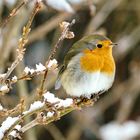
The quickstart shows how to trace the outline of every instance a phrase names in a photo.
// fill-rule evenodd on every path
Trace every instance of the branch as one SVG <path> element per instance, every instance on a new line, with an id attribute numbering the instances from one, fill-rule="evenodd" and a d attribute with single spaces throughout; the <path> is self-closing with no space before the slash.
<path id="1" fill-rule="evenodd" d="M 60 99 L 54 96 L 54 94 L 48 92 L 43 94 L 43 101 L 36 101 L 32 104 L 30 106 L 29 110 L 25 111 L 20 115 L 16 117 L 10 119 L 14 122 L 12 124 L 10 121 L 10 124 L 8 128 L 5 128 L 4 124 L 9 123 L 6 121 L 9 121 L 9 117 L 3 122 L 0 128 L 0 134 L 3 133 L 3 137 L 0 139 L 6 139 L 15 127 L 17 125 L 21 123 L 25 117 L 40 113 L 37 117 L 36 119 L 22 127 L 20 131 L 23 133 L 27 131 L 29 129 L 35 126 L 40 124 L 42 125 L 46 125 L 50 123 L 59 119 L 63 116 L 73 111 L 74 110 L 81 109 L 81 108 L 86 106 L 90 106 L 94 104 L 94 100 L 92 99 L 83 100 L 81 99 L 76 99 L 74 100 L 70 98 L 68 98 L 64 99 L 66 100 Z M 42 111 L 46 111 L 47 113 L 47 115 L 42 114 Z"/>
<path id="2" fill-rule="evenodd" d="M 53 136 L 54 140 L 58 140 L 58 138 L 62 140 L 66 140 L 66 138 L 65 137 L 59 129 L 55 124 L 52 123 L 50 124 L 46 127 L 44 128 Z M 55 133 L 54 134 L 54 132 L 55 132 Z"/>
<path id="3" fill-rule="evenodd" d="M 71 17 L 73 15 L 69 13 L 61 13 L 53 17 L 48 21 L 47 21 L 32 31 L 30 35 L 29 36 L 29 42 L 28 42 L 29 44 L 35 41 L 39 40 L 44 37 L 48 33 L 54 29 L 58 26 L 58 24 L 67 19 Z M 39 37 L 38 35 L 39 33 Z"/>
<path id="4" fill-rule="evenodd" d="M 25 50 L 27 49 L 24 48 L 26 44 L 28 41 L 28 36 L 30 32 L 31 28 L 30 30 L 30 27 L 34 18 L 36 14 L 39 10 L 41 7 L 40 3 L 38 2 L 36 2 L 35 6 L 28 22 L 24 28 L 23 29 L 22 37 L 19 39 L 19 45 L 17 51 L 18 54 L 16 59 L 12 64 L 10 68 L 8 70 L 4 78 L 3 80 L 2 78 L 2 82 L 4 83 L 10 75 L 12 72 L 16 67 L 19 63 L 21 60 L 22 62 L 23 57 L 25 53 Z"/>
<path id="5" fill-rule="evenodd" d="M 50 54 L 47 61 L 46 62 L 46 68 L 43 79 L 41 83 L 41 85 L 39 91 L 39 96 L 42 96 L 44 88 L 44 84 L 47 76 L 48 70 L 48 65 L 51 59 L 53 59 L 54 55 L 55 55 L 56 51 L 60 46 L 65 38 L 66 38 L 70 39 L 74 37 L 74 36 L 73 32 L 70 31 L 70 27 L 75 23 L 75 19 L 74 21 L 73 19 L 71 23 L 66 22 L 62 22 L 60 25 L 60 26 L 62 30 L 62 32 L 58 40 Z"/>
<path id="6" fill-rule="evenodd" d="M 140 34 L 140 25 L 139 25 L 137 26 L 133 29 L 131 33 L 128 34 L 130 35 L 126 35 L 120 38 L 117 42 L 119 44 L 116 48 L 115 51 L 116 53 L 114 54 L 117 61 L 119 61 L 123 59 L 123 57 L 124 59 L 126 55 L 136 46 L 140 39 L 140 36 L 137 35 Z"/>
<path id="7" fill-rule="evenodd" d="M 6 25 L 10 20 L 11 19 L 15 16 L 16 16 L 16 15 L 19 11 L 27 2 L 27 0 L 24 0 L 24 1 L 11 11 L 9 15 L 7 15 L 9 16 L 5 18 L 0 24 L 0 28 L 4 28 Z"/>
<path id="8" fill-rule="evenodd" d="M 102 7 L 100 11 L 96 14 L 96 16 L 92 18 L 90 22 L 85 31 L 85 35 L 90 34 L 94 32 L 103 24 L 106 19 L 114 9 L 116 9 L 122 1 L 123 0 L 111 1 L 113 0 L 108 0 Z"/>
<path id="9" fill-rule="evenodd" d="M 92 106 L 93 105 L 95 101 L 92 99 L 83 100 L 81 99 L 76 99 L 75 102 L 72 98 L 71 100 L 73 100 L 73 102 L 70 106 L 66 107 L 54 108 L 57 110 L 54 110 L 54 114 L 51 116 L 48 115 L 46 116 L 45 117 L 43 113 L 42 117 L 40 122 L 40 116 L 39 116 L 34 120 L 23 127 L 22 126 L 21 132 L 25 133 L 26 131 L 35 126 L 41 124 L 46 125 L 50 123 L 60 119 L 63 115 L 64 116 L 69 113 L 75 110 L 80 109 L 83 107 L 90 106 Z M 59 103 L 54 105 L 57 106 L 59 104 L 61 103 Z M 64 100 L 65 101 L 68 99 Z M 46 94 L 47 96 L 47 93 Z"/>
<path id="10" fill-rule="evenodd" d="M 25 102 L 24 104 L 25 101 L 22 99 L 21 99 L 20 103 L 16 105 L 13 109 L 9 110 L 8 110 L 4 108 L 1 110 L 0 111 L 0 118 L 14 115 L 19 113 L 19 115 L 22 111 L 23 113 L 24 107 Z"/>

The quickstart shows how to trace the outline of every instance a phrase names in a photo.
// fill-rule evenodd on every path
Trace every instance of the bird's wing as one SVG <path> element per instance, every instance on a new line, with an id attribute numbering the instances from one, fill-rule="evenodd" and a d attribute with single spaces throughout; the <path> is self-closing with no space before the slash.
<path id="1" fill-rule="evenodd" d="M 61 80 L 60 82 L 61 76 L 66 69 L 69 62 L 72 58 L 80 52 L 80 51 L 77 46 L 79 46 L 76 42 L 70 49 L 66 55 L 64 59 L 63 64 L 59 67 L 59 71 L 57 80 L 55 84 L 55 88 L 56 90 L 60 88 L 61 86 Z"/>
<path id="2" fill-rule="evenodd" d="M 64 60 L 63 64 L 60 66 L 57 80 L 56 79 L 55 88 L 56 90 L 60 88 L 61 86 L 61 80 L 60 82 L 61 76 L 67 67 L 68 64 L 72 57 L 76 55 L 78 53 L 71 51 L 69 51 L 65 57 Z"/>
<path id="3" fill-rule="evenodd" d="M 86 48 L 91 49 L 93 46 L 94 45 L 87 42 L 89 41 L 85 39 L 85 40 L 82 39 L 77 42 L 73 44 L 73 45 L 68 52 L 65 57 L 62 65 L 60 66 L 57 80 L 55 84 L 55 89 L 59 89 L 61 87 L 61 83 L 60 78 L 61 80 L 61 76 L 66 69 L 69 62 L 72 58 L 81 52 Z"/>

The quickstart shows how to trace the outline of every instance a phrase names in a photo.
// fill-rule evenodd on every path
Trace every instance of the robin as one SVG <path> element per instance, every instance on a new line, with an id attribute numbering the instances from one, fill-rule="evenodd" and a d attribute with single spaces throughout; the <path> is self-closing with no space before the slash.
<path id="1" fill-rule="evenodd" d="M 66 92 L 68 94 L 75 97 L 80 97 L 89 98 L 93 95 L 94 95 L 105 92 L 107 90 L 112 86 L 114 80 L 115 72 L 115 64 L 114 59 L 112 55 L 112 47 L 117 44 L 111 42 L 111 40 L 104 36 L 96 34 L 94 34 L 84 37 L 73 45 L 66 55 L 64 59 L 64 61 L 60 69 L 59 73 L 58 78 L 55 85 L 55 89 L 59 89 L 62 85 Z"/>

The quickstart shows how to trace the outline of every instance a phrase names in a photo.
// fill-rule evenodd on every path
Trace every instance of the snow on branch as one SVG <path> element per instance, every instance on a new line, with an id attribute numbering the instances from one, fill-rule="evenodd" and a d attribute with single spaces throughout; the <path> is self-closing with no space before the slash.
<path id="1" fill-rule="evenodd" d="M 3 110 L 3 107 L 0 103 L 0 110 Z"/>
<path id="2" fill-rule="evenodd" d="M 0 88 L 0 93 L 7 93 L 10 89 L 9 85 L 8 85 L 7 81 L 6 81 L 13 71 L 17 66 L 18 65 L 21 60 L 22 62 L 25 52 L 26 49 L 25 46 L 28 41 L 28 36 L 30 32 L 31 28 L 30 29 L 33 20 L 35 16 L 40 9 L 41 7 L 39 2 L 37 2 L 36 1 L 35 6 L 29 19 L 25 27 L 23 27 L 23 30 L 21 38 L 19 39 L 17 51 L 17 56 L 15 60 L 8 69 L 6 73 L 5 72 L 3 79 L 1 75 L 0 80 L 1 83 Z M 25 3 L 26 2 L 23 2 L 23 6 Z M 15 77 L 13 80 L 16 81 Z M 6 25 L 6 20 L 3 24 L 5 23 Z M 36 66 L 39 67 L 41 66 Z M 8 81 L 9 83 L 9 80 Z"/>
<path id="3" fill-rule="evenodd" d="M 83 100 L 78 99 L 74 100 L 71 98 L 61 99 L 57 97 L 55 97 L 53 93 L 47 92 L 43 94 L 43 100 L 41 101 L 36 101 L 32 103 L 27 111 L 25 111 L 20 115 L 16 117 L 8 117 L 2 124 L 0 128 L 0 140 L 4 138 L 6 138 L 10 136 L 8 135 L 12 135 L 16 136 L 15 131 L 13 133 L 13 131 L 17 125 L 18 125 L 22 122 L 25 117 L 30 116 L 34 114 L 38 114 L 35 120 L 34 120 L 23 126 L 19 129 L 20 133 L 24 133 L 25 132 L 36 125 L 40 125 L 47 124 L 58 119 L 62 116 L 74 110 L 79 109 L 84 106 L 86 106 L 93 105 L 94 101 L 91 99 L 83 101 Z M 44 111 L 46 112 L 46 114 L 41 112 Z"/>
<path id="4" fill-rule="evenodd" d="M 0 140 L 4 137 L 4 133 L 18 120 L 18 117 L 15 117 L 11 118 L 13 117 L 9 117 L 1 124 L 0 131 Z"/>
<path id="5" fill-rule="evenodd" d="M 31 28 L 32 20 L 33 22 L 34 17 L 39 10 L 40 8 L 40 4 L 41 0 L 37 0 L 35 4 L 35 6 L 29 19 L 26 25 L 23 29 L 22 35 L 19 41 L 17 52 L 17 56 L 15 60 L 12 64 L 11 66 L 5 74 L 1 74 L 0 77 L 1 84 L 0 87 L 0 91 L 3 93 L 7 92 L 11 89 L 11 85 L 19 81 L 20 80 L 28 80 L 32 78 L 33 76 L 44 73 L 40 88 L 40 93 L 41 93 L 38 99 L 31 104 L 30 103 L 29 109 L 25 109 L 26 105 L 23 100 L 14 108 L 10 110 L 5 109 L 0 103 L 0 116 L 5 117 L 5 119 L 2 123 L 0 129 L 0 140 L 4 139 L 8 139 L 9 137 L 18 138 L 22 137 L 21 133 L 22 134 L 24 133 L 31 128 L 37 125 L 45 125 L 57 120 L 61 117 L 76 109 L 81 109 L 81 107 L 86 106 L 93 105 L 94 101 L 93 99 L 81 100 L 83 99 L 73 99 L 71 98 L 61 99 L 57 97 L 52 93 L 51 93 L 44 88 L 44 84 L 47 76 L 48 71 L 53 69 L 57 67 L 57 62 L 54 58 L 55 54 L 57 50 L 61 45 L 63 41 L 65 38 L 69 39 L 74 38 L 74 34 L 71 30 L 71 26 L 76 22 L 73 19 L 71 23 L 66 22 L 62 22 L 60 25 L 61 30 L 61 34 L 59 38 L 51 52 L 45 65 L 41 64 L 42 63 L 36 64 L 35 68 L 33 68 L 25 67 L 25 68 L 21 77 L 17 77 L 15 74 L 13 77 L 9 78 L 14 69 L 16 68 L 20 61 L 22 61 L 26 50 L 25 46 L 28 41 L 28 36 L 30 32 Z M 35 119 L 26 124 L 22 124 L 23 120 L 27 117 L 31 117 L 33 114 L 37 116 L 36 117 Z M 70 8 L 68 1 L 65 1 L 69 7 Z M 6 21 L 5 24 L 7 23 Z"/>

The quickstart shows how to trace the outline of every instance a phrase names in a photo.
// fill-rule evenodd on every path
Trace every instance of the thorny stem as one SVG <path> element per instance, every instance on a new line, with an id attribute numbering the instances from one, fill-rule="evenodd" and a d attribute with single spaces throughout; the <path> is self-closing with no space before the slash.
<path id="1" fill-rule="evenodd" d="M 5 82 L 8 77 L 9 77 L 12 72 L 16 67 L 19 63 L 21 61 L 22 61 L 24 54 L 26 49 L 24 47 L 26 44 L 28 40 L 28 36 L 30 31 L 30 27 L 32 23 L 35 16 L 41 7 L 40 3 L 38 2 L 36 2 L 35 7 L 33 10 L 29 20 L 25 27 L 24 26 L 23 31 L 21 39 L 19 41 L 18 51 L 18 55 L 16 59 L 12 64 L 10 68 L 8 70 L 5 77 L 4 76 L 3 82 Z"/>
<path id="2" fill-rule="evenodd" d="M 43 90 L 44 86 L 48 72 L 48 70 L 47 66 L 49 63 L 52 58 L 53 60 L 53 58 L 55 54 L 57 49 L 59 48 L 63 41 L 65 39 L 68 32 L 70 28 L 74 23 L 75 25 L 75 20 L 72 20 L 72 21 L 62 32 L 59 39 L 58 40 L 50 54 L 47 61 L 46 62 L 46 69 L 44 74 L 43 79 L 41 83 L 41 85 L 39 91 L 39 96 L 41 97 L 43 93 L 44 89 Z"/>
<path id="3" fill-rule="evenodd" d="M 0 28 L 4 28 L 10 19 L 16 15 L 20 9 L 22 7 L 28 2 L 24 0 L 24 1 L 11 11 L 7 18 L 4 19 L 0 24 Z"/>

